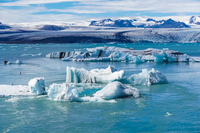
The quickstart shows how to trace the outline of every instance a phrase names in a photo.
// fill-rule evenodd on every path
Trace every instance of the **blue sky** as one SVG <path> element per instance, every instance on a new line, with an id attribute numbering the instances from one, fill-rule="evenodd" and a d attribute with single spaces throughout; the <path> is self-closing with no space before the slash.
<path id="1" fill-rule="evenodd" d="M 37 24 L 44 23 L 72 23 L 90 21 L 94 19 L 111 18 L 116 17 L 130 17 L 134 18 L 134 16 L 145 16 L 154 17 L 175 16 L 179 16 L 200 15 L 200 0 L 0 0 L 0 22 L 7 23 L 39 23 Z"/>

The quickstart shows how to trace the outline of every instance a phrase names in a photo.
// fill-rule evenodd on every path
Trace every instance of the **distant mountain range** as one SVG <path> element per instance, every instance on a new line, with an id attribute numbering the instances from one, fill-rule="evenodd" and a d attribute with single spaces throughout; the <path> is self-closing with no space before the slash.
<path id="1" fill-rule="evenodd" d="M 54 30 L 52 31 L 64 30 L 66 28 L 62 26 L 50 25 L 44 25 L 40 28 L 38 29 L 41 30 Z"/>
<path id="2" fill-rule="evenodd" d="M 190 28 L 190 27 L 194 28 L 200 26 L 200 16 L 190 16 L 192 17 L 185 19 L 184 17 L 184 22 L 177 21 L 180 20 L 176 18 L 176 21 L 170 18 L 166 20 L 160 19 L 162 20 L 156 20 L 153 18 L 142 17 L 138 17 L 134 19 L 118 19 L 114 20 L 109 18 L 110 19 L 106 19 L 95 21 L 90 22 L 90 24 L 86 26 L 81 26 L 73 25 L 75 24 L 69 26 L 65 25 L 62 26 L 58 25 L 41 25 L 35 26 L 32 30 L 52 31 L 58 31 L 73 28 L 73 30 L 77 30 L 89 27 L 96 27 L 100 28 L 101 27 L 105 29 L 106 28 L 114 28 L 123 27 L 142 28 Z M 3 29 L 20 30 L 26 30 L 28 31 L 32 29 L 30 28 L 24 28 L 22 27 L 18 28 L 14 26 L 7 25 L 0 22 L 0 29 L 5 30 Z"/>
<path id="3" fill-rule="evenodd" d="M 141 24 L 142 23 L 136 24 L 133 22 L 138 21 L 136 19 L 132 20 L 123 20 L 121 19 L 117 20 L 105 19 L 98 21 L 92 21 L 89 26 L 101 26 L 118 27 L 129 27 L 146 28 L 187 28 L 191 27 L 187 25 L 183 22 L 179 22 L 178 20 L 178 22 L 171 19 L 165 20 L 158 20 L 158 21 L 151 18 L 148 18 L 146 21 Z"/>
<path id="4" fill-rule="evenodd" d="M 0 29 L 5 29 L 12 28 L 10 26 L 3 24 L 0 22 Z"/>
<path id="5" fill-rule="evenodd" d="M 192 16 L 189 21 L 190 24 L 193 24 L 200 25 L 200 16 Z"/>

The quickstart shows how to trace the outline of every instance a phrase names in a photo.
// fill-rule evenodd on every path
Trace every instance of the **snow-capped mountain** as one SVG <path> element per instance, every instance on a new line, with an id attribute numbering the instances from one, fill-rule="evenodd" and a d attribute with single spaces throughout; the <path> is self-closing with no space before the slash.
<path id="1" fill-rule="evenodd" d="M 104 20 L 96 21 L 92 21 L 90 25 L 88 26 L 102 26 L 117 27 L 134 27 L 136 26 L 132 25 L 132 20 L 122 20 L 120 19 L 116 20 L 106 19 L 102 19 Z"/>
<path id="2" fill-rule="evenodd" d="M 0 22 L 0 29 L 7 29 L 12 28 L 10 26 L 3 24 Z"/>
<path id="3" fill-rule="evenodd" d="M 170 18 L 171 19 L 163 20 L 155 20 L 151 18 L 147 18 L 149 19 L 145 19 L 147 20 L 142 22 L 143 21 L 135 19 L 131 20 L 124 20 L 120 19 L 116 20 L 109 19 L 105 19 L 98 21 L 92 21 L 89 26 L 101 26 L 118 27 L 129 27 L 146 28 L 187 28 L 191 27 L 187 25 L 183 22 L 175 21 Z M 139 21 L 141 22 L 136 22 Z"/>
<path id="4" fill-rule="evenodd" d="M 189 21 L 190 24 L 193 24 L 200 25 L 200 16 L 192 16 Z"/>
<path id="5" fill-rule="evenodd" d="M 66 29 L 62 26 L 50 25 L 44 25 L 40 28 L 38 29 L 41 30 L 53 30 L 54 31 L 62 30 Z"/>

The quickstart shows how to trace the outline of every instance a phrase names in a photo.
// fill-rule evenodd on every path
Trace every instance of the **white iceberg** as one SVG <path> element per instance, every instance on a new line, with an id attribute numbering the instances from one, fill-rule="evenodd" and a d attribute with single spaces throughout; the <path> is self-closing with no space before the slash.
<path id="1" fill-rule="evenodd" d="M 44 94 L 45 90 L 45 79 L 41 77 L 42 78 L 37 78 L 31 79 L 28 84 L 28 85 L 32 93 L 35 94 L 39 95 Z"/>
<path id="2" fill-rule="evenodd" d="M 139 97 L 139 93 L 138 89 L 128 86 L 130 87 L 128 87 L 122 84 L 121 82 L 116 81 L 111 83 L 110 83 L 107 85 L 102 89 L 98 91 L 94 94 L 94 97 L 100 97 L 104 99 L 111 99 L 123 97 L 131 96 L 135 98 Z"/>
<path id="3" fill-rule="evenodd" d="M 73 67 L 67 67 L 66 70 L 66 82 L 69 83 L 109 83 L 115 81 L 121 80 L 123 78 L 124 74 L 124 70 L 111 72 L 113 71 L 112 67 L 108 67 L 107 69 L 103 70 L 104 69 L 100 70 L 94 69 L 95 70 L 88 71 L 82 68 L 83 69 L 77 69 Z"/>
<path id="4" fill-rule="evenodd" d="M 49 90 L 48 88 L 47 95 L 48 95 L 50 99 L 55 100 L 62 100 L 75 101 L 79 101 L 79 94 L 77 90 L 72 87 L 67 85 L 63 83 L 64 84 L 57 84 L 53 83 L 55 84 L 50 85 Z"/>
<path id="5" fill-rule="evenodd" d="M 123 83 L 137 85 L 143 85 L 158 84 L 162 84 L 167 83 L 167 79 L 163 74 L 158 71 L 156 71 L 152 68 L 153 69 L 149 71 L 146 69 L 142 69 L 142 72 L 138 74 L 134 74 L 127 78 L 128 79 L 123 80 Z"/>
<path id="6" fill-rule="evenodd" d="M 114 67 L 109 65 L 108 68 L 104 69 L 92 69 L 90 72 L 96 75 L 107 75 L 117 71 L 118 70 Z"/>
<path id="7" fill-rule="evenodd" d="M 22 64 L 22 61 L 18 60 L 17 59 L 16 64 Z"/>

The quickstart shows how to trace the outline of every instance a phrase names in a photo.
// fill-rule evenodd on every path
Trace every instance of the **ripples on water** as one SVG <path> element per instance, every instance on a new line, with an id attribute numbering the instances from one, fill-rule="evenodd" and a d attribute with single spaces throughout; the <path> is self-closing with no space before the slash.
<path id="1" fill-rule="evenodd" d="M 154 68 L 164 74 L 167 78 L 169 82 L 168 84 L 145 86 L 133 86 L 139 89 L 141 94 L 139 98 L 120 98 L 115 100 L 118 101 L 113 103 L 107 102 L 77 102 L 55 101 L 50 100 L 46 95 L 39 96 L 5 97 L 0 99 L 0 132 L 187 132 L 200 131 L 200 117 L 199 113 L 200 109 L 200 92 L 199 88 L 200 84 L 200 75 L 199 71 L 200 65 L 199 63 L 170 63 L 159 64 L 149 63 L 137 64 L 114 62 L 63 62 L 57 59 L 51 59 L 45 58 L 45 55 L 50 52 L 62 51 L 83 50 L 87 47 L 105 46 L 105 44 L 49 44 L 0 45 L 0 78 L 1 76 L 0 84 L 8 84 L 12 83 L 16 85 L 20 84 L 27 85 L 29 80 L 35 77 L 45 77 L 46 87 L 53 83 L 61 83 L 65 82 L 65 74 L 66 66 L 80 68 L 84 68 L 88 70 L 96 68 L 105 68 L 109 65 L 112 65 L 119 70 L 125 70 L 126 76 L 130 76 L 132 74 L 141 72 L 141 69 L 147 68 L 148 69 Z M 109 44 L 109 46 L 127 47 L 131 47 L 135 49 L 156 48 L 168 48 L 182 52 L 194 56 L 199 56 L 200 44 L 125 44 Z M 99 86 L 82 90 L 81 95 L 91 95 L 103 87 L 100 84 Z M 21 60 L 24 64 L 18 65 L 3 65 L 3 60 L 16 61 L 17 59 Z M 29 56 L 21 56 L 23 55 L 31 55 Z M 20 76 L 19 72 L 23 73 Z"/>

